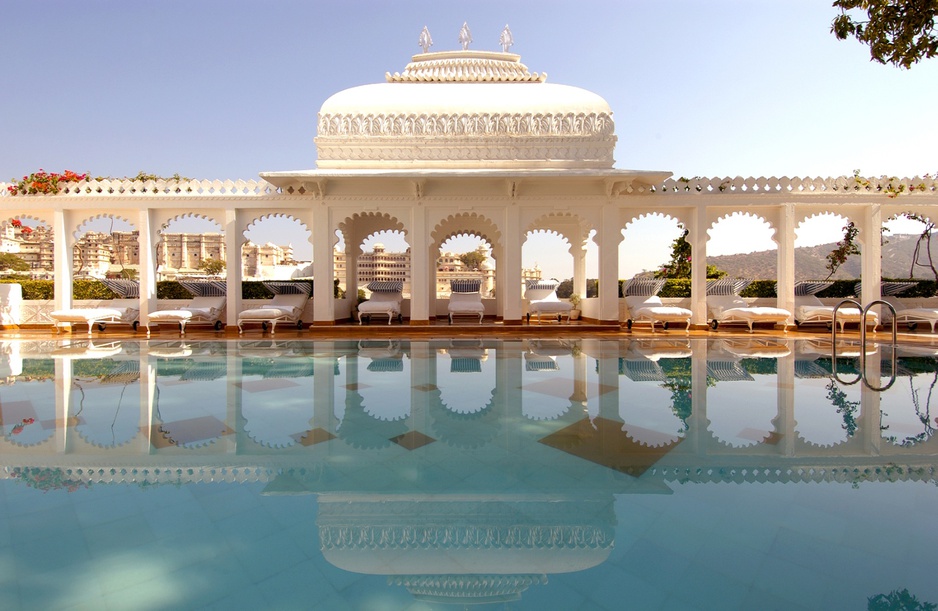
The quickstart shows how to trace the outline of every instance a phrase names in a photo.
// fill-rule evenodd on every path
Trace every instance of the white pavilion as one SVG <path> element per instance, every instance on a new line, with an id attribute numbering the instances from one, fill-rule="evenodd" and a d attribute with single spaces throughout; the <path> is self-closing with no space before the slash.
<path id="1" fill-rule="evenodd" d="M 620 325 L 618 262 L 625 227 L 646 215 L 672 217 L 687 229 L 692 250 L 692 324 L 703 329 L 707 316 L 705 296 L 708 229 L 724 217 L 741 212 L 769 223 L 778 247 L 778 307 L 794 310 L 794 229 L 812 216 L 831 212 L 849 219 L 860 229 L 863 277 L 880 278 L 880 232 L 884 220 L 904 212 L 938 219 L 938 185 L 934 178 L 874 179 L 840 178 L 705 178 L 675 181 L 669 172 L 614 168 L 616 137 L 612 108 L 601 96 L 580 88 L 547 82 L 546 74 L 530 72 L 517 55 L 509 52 L 510 34 L 502 51 L 461 50 L 417 53 L 401 72 L 387 73 L 384 82 L 341 90 L 321 104 L 315 141 L 318 158 L 314 170 L 260 172 L 260 181 L 94 181 L 70 184 L 58 195 L 11 196 L 0 188 L 0 201 L 7 216 L 38 219 L 53 228 L 55 243 L 56 309 L 71 307 L 72 253 L 76 231 L 86 220 L 101 216 L 123 217 L 140 231 L 141 319 L 156 308 L 156 253 L 161 233 L 172 220 L 194 214 L 213 220 L 223 227 L 227 253 L 241 252 L 245 230 L 263 218 L 277 216 L 295 218 L 311 232 L 314 277 L 318 280 L 307 319 L 317 326 L 350 320 L 357 292 L 350 289 L 342 299 L 333 298 L 334 250 L 341 234 L 347 246 L 346 287 L 356 287 L 356 246 L 379 231 L 401 231 L 410 246 L 412 287 L 407 306 L 410 325 L 429 325 L 447 306 L 436 299 L 436 261 L 443 243 L 455 235 L 474 235 L 490 244 L 496 264 L 496 295 L 487 305 L 488 312 L 506 325 L 521 325 L 525 309 L 522 291 L 522 247 L 530 231 L 554 232 L 570 245 L 575 293 L 586 295 L 586 245 L 591 239 L 598 248 L 598 296 L 582 301 L 583 319 L 603 325 Z M 241 305 L 241 265 L 232 264 L 227 271 L 228 295 L 227 325 L 234 329 Z M 861 299 L 864 304 L 879 298 L 879 282 L 863 282 Z"/>

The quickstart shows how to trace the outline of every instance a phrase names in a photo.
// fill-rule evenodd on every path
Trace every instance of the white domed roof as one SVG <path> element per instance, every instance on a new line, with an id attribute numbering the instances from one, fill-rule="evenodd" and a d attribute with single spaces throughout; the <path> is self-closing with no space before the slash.
<path id="1" fill-rule="evenodd" d="M 415 54 L 403 74 L 386 74 L 386 83 L 359 86 L 342 91 L 325 100 L 320 110 L 316 142 L 319 168 L 373 169 L 384 168 L 502 168 L 509 169 L 560 168 L 611 169 L 616 138 L 611 108 L 603 98 L 582 88 L 545 83 L 546 74 L 529 73 L 518 55 L 504 52 L 462 51 Z"/>

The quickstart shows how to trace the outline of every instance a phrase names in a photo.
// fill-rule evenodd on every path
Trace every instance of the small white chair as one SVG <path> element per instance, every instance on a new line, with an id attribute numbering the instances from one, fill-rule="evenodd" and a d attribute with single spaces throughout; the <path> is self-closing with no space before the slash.
<path id="1" fill-rule="evenodd" d="M 451 293 L 448 308 L 449 325 L 453 323 L 454 316 L 478 316 L 480 325 L 483 321 L 485 308 L 482 302 L 481 290 L 481 280 L 451 280 Z"/>

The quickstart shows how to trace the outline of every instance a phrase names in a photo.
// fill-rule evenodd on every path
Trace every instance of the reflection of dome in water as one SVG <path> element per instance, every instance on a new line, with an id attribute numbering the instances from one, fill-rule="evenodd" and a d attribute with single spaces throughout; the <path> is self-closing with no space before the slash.
<path id="1" fill-rule="evenodd" d="M 387 82 L 355 87 L 338 92 L 326 100 L 319 111 L 317 143 L 319 169 L 406 168 L 417 162 L 421 167 L 458 168 L 523 168 L 612 169 L 615 138 L 611 107 L 601 96 L 577 87 L 545 83 L 546 75 L 531 74 L 516 54 L 465 50 L 414 55 L 403 74 L 386 75 Z"/>
<path id="2" fill-rule="evenodd" d="M 424 602 L 451 604 L 486 604 L 519 600 L 522 593 L 532 585 L 543 585 L 548 581 L 544 575 L 427 575 L 425 576 L 397 576 L 389 579 L 390 585 L 405 586 L 417 600 Z"/>
<path id="3" fill-rule="evenodd" d="M 420 599 L 466 604 L 515 599 L 532 584 L 542 582 L 544 575 L 580 571 L 599 565 L 608 558 L 614 543 L 615 521 L 613 498 L 515 500 L 496 497 L 483 499 L 403 500 L 385 496 L 351 499 L 345 494 L 334 498 L 323 493 L 319 498 L 318 528 L 323 555 L 328 562 L 341 569 L 363 574 L 399 576 L 391 582 L 406 586 Z"/>

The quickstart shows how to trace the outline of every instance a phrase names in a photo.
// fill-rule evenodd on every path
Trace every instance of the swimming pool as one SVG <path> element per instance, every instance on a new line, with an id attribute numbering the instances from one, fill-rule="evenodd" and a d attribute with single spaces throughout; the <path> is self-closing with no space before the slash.
<path id="1" fill-rule="evenodd" d="M 726 339 L 345 341 L 0 341 L 0 596 L 5 608 L 226 608 L 418 609 L 484 603 L 521 608 L 865 609 L 870 598 L 907 595 L 938 603 L 938 536 L 931 524 L 938 507 L 936 417 L 929 408 L 938 378 L 938 349 L 899 347 L 894 370 L 889 347 L 870 348 L 862 367 L 856 347 L 842 346 L 832 361 L 829 341 L 731 337 Z"/>

